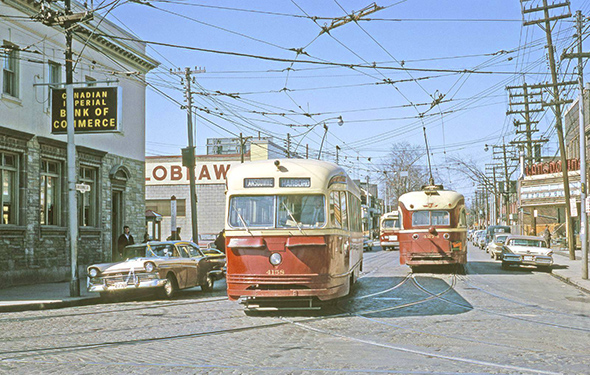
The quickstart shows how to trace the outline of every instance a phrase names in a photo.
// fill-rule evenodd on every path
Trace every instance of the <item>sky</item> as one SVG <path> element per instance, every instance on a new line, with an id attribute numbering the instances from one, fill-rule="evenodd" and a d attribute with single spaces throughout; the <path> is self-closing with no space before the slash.
<path id="1" fill-rule="evenodd" d="M 472 0 L 390 0 L 377 2 L 378 10 L 365 15 L 357 22 L 340 22 L 344 17 L 374 4 L 360 0 L 268 0 L 246 1 L 220 0 L 168 0 L 162 1 L 116 3 L 102 11 L 107 18 L 143 40 L 158 44 L 148 44 L 146 53 L 162 64 L 147 76 L 146 155 L 178 155 L 187 144 L 187 117 L 183 108 L 183 87 L 179 76 L 170 73 L 171 69 L 199 68 L 206 71 L 194 75 L 193 96 L 195 111 L 197 154 L 206 154 L 206 138 L 248 136 L 272 136 L 277 144 L 284 144 L 289 133 L 293 150 L 303 154 L 308 144 L 311 157 L 317 157 L 324 134 L 323 158 L 334 162 L 336 146 L 340 146 L 340 161 L 352 177 L 380 181 L 389 151 L 404 142 L 423 148 L 425 126 L 434 170 L 445 185 L 468 195 L 476 189 L 471 180 L 448 167 L 452 158 L 472 161 L 482 168 L 492 161 L 492 153 L 484 151 L 485 145 L 498 145 L 515 139 L 514 117 L 507 116 L 508 98 L 505 86 L 549 81 L 544 32 L 537 26 L 524 26 L 520 2 L 515 0 L 478 1 Z M 551 139 L 543 148 L 543 155 L 555 155 L 557 148 L 552 112 L 541 114 L 536 135 Z M 557 54 L 574 42 L 573 18 L 557 23 L 553 31 Z M 590 0 L 571 2 L 570 11 L 590 15 Z M 560 66 L 561 78 L 572 79 L 575 64 L 564 61 Z M 321 28 L 335 22 L 338 26 L 325 33 Z M 573 98 L 577 93 L 571 88 L 566 93 Z M 338 115 L 344 120 L 342 126 L 338 125 Z M 538 0 L 526 2 L 534 6 Z"/>

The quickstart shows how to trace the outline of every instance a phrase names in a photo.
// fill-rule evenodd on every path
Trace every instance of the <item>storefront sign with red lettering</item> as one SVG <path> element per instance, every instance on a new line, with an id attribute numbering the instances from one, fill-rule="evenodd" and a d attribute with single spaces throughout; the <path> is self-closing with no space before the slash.
<path id="1" fill-rule="evenodd" d="M 183 166 L 179 157 L 178 161 L 170 162 L 154 162 L 146 161 L 146 185 L 176 185 L 189 184 L 189 169 Z M 240 163 L 239 161 L 223 162 L 197 162 L 195 169 L 196 184 L 224 184 L 226 180 L 226 175 L 228 171 L 233 164 Z"/>
<path id="2" fill-rule="evenodd" d="M 553 161 L 551 162 L 539 163 L 528 166 L 525 169 L 525 173 L 527 176 L 547 174 L 556 173 L 562 173 L 562 165 L 561 161 Z M 567 171 L 580 170 L 580 164 L 579 159 L 568 159 L 567 162 Z"/>

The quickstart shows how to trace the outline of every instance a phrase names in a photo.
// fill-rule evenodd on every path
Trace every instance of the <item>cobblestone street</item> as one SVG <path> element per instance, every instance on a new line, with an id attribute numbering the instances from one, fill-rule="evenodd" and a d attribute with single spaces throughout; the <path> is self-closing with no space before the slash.
<path id="1" fill-rule="evenodd" d="M 273 314 L 246 316 L 240 305 L 226 299 L 223 281 L 216 285 L 213 293 L 204 294 L 198 289 L 186 291 L 173 301 L 148 299 L 36 312 L 5 313 L 0 317 L 2 348 L 0 355 L 0 372 L 49 374 L 148 373 L 295 373 L 586 373 L 590 362 L 590 297 L 545 273 L 534 270 L 504 271 L 481 250 L 471 248 L 467 276 L 442 273 L 410 273 L 408 267 L 399 265 L 398 252 L 377 251 L 365 253 L 364 273 L 350 298 L 342 300 L 337 308 L 319 313 Z"/>

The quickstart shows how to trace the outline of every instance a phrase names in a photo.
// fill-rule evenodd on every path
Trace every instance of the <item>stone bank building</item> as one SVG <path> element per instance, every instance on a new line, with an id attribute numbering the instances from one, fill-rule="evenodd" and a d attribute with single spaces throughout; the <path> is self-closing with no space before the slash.
<path id="1" fill-rule="evenodd" d="M 0 66 L 2 70 L 0 82 L 0 286 L 69 280 L 70 259 L 67 223 L 68 210 L 67 199 L 66 136 L 51 133 L 51 87 L 37 84 L 65 82 L 64 56 L 65 38 L 60 28 L 47 26 L 24 18 L 39 13 L 36 2 L 24 0 L 2 0 L 0 6 Z M 117 132 L 96 134 L 75 134 L 77 182 L 90 186 L 89 192 L 78 193 L 78 261 L 81 278 L 85 275 L 84 266 L 96 262 L 110 261 L 123 225 L 128 225 L 137 241 L 142 241 L 145 231 L 145 74 L 156 67 L 159 63 L 145 55 L 145 45 L 92 34 L 96 26 L 100 34 L 133 37 L 95 13 L 93 20 L 80 24 L 74 30 L 75 82 L 85 82 L 87 86 L 105 86 L 118 87 L 118 103 Z M 81 12 L 85 10 L 79 3 L 73 3 L 73 12 Z M 134 72 L 130 76 L 119 72 Z"/>

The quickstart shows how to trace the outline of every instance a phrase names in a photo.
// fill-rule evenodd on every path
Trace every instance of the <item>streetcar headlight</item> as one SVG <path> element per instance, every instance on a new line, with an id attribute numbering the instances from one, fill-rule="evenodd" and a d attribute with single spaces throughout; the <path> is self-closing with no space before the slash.
<path id="1" fill-rule="evenodd" d="M 415 233 L 415 234 L 412 235 L 412 237 L 415 241 L 416 240 L 419 238 L 419 235 Z"/>
<path id="2" fill-rule="evenodd" d="M 89 270 L 89 276 L 94 278 L 95 277 L 98 275 L 98 270 L 95 268 L 93 268 Z"/>
<path id="3" fill-rule="evenodd" d="M 448 240 L 450 238 L 450 234 L 448 233 L 444 233 L 443 236 L 444 239 Z"/>
<path id="4" fill-rule="evenodd" d="M 271 264 L 275 266 L 279 265 L 282 261 L 282 256 L 278 253 L 272 253 L 269 259 Z"/>
<path id="5" fill-rule="evenodd" d="M 154 263 L 150 262 L 146 262 L 144 266 L 145 266 L 145 271 L 149 273 L 154 271 L 155 267 Z"/>

